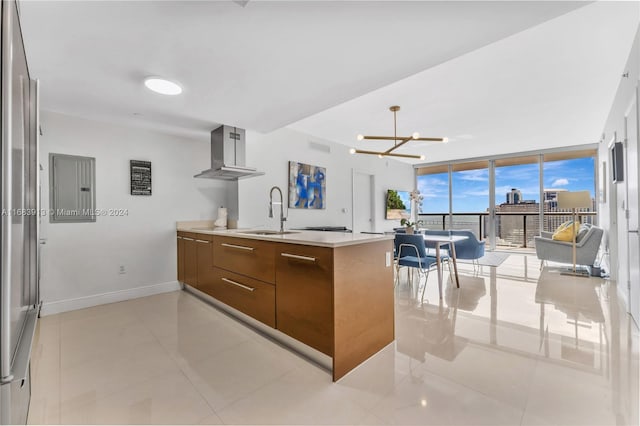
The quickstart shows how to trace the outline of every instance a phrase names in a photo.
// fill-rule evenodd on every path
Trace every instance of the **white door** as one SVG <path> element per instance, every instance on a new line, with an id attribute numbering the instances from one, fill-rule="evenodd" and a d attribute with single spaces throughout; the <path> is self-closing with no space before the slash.
<path id="1" fill-rule="evenodd" d="M 627 190 L 628 210 L 627 214 L 628 220 L 628 231 L 627 235 L 628 239 L 628 268 L 629 310 L 636 323 L 640 325 L 640 239 L 638 234 L 639 230 L 640 208 L 638 194 L 640 183 L 638 168 L 640 164 L 639 158 L 638 139 L 638 98 L 636 94 L 636 98 L 625 119 L 626 127 L 625 135 L 627 143 Z"/>
<path id="2" fill-rule="evenodd" d="M 353 232 L 373 232 L 374 228 L 373 217 L 374 219 L 373 198 L 373 175 L 353 170 L 353 209 L 352 213 L 353 221 Z"/>

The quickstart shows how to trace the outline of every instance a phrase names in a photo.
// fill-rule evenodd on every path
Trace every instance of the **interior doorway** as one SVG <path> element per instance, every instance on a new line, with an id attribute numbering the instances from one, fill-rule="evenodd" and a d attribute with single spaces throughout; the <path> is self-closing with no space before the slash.
<path id="1" fill-rule="evenodd" d="M 366 172 L 359 171 L 354 169 L 352 173 L 352 229 L 354 233 L 359 232 L 374 232 L 375 228 L 374 215 L 374 191 L 374 175 Z"/>

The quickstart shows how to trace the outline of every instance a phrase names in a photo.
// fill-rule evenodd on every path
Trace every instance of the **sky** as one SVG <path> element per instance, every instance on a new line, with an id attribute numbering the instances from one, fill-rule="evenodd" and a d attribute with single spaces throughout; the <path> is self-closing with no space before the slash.
<path id="1" fill-rule="evenodd" d="M 570 191 L 589 190 L 593 199 L 595 188 L 595 159 L 591 157 L 549 162 L 544 162 L 544 189 L 565 189 Z M 473 212 L 485 212 L 489 205 L 489 180 L 488 169 L 452 172 L 453 213 Z M 540 201 L 539 188 L 539 176 L 538 163 L 512 166 L 496 167 L 496 204 L 506 203 L 506 193 L 515 188 L 521 191 L 524 200 Z M 449 211 L 448 191 L 448 173 L 418 176 L 418 189 L 424 197 L 422 208 L 422 213 L 445 213 Z"/>

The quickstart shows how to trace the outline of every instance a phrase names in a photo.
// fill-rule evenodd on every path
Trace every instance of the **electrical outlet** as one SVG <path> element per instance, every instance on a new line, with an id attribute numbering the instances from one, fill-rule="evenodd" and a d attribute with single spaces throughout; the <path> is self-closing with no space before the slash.
<path id="1" fill-rule="evenodd" d="M 386 267 L 390 267 L 391 265 L 391 252 L 386 252 L 385 255 L 385 263 Z"/>
<path id="2" fill-rule="evenodd" d="M 126 266 L 124 265 L 120 265 L 119 268 L 119 274 L 125 274 L 127 273 Z"/>

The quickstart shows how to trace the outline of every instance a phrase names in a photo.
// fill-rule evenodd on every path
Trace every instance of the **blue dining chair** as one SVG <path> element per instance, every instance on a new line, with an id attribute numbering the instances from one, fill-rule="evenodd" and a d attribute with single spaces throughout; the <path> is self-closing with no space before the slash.
<path id="1" fill-rule="evenodd" d="M 419 278 L 423 273 L 425 276 L 425 283 L 421 298 L 423 300 L 429 273 L 432 268 L 436 266 L 437 262 L 436 257 L 427 254 L 425 243 L 422 234 L 396 234 L 394 242 L 397 256 L 396 269 L 396 287 L 399 280 L 399 271 L 401 266 L 418 269 Z M 441 255 L 441 261 L 449 260 L 448 255 Z M 442 289 L 439 287 L 440 295 L 442 299 Z M 452 266 L 449 264 L 450 272 Z"/>
<path id="2" fill-rule="evenodd" d="M 472 260 L 474 271 L 481 266 L 480 265 L 478 259 L 485 255 L 485 241 L 479 241 L 472 230 L 430 230 L 425 233 L 427 234 L 436 235 L 452 235 L 465 236 L 468 238 L 454 243 L 457 259 L 463 259 Z"/>

